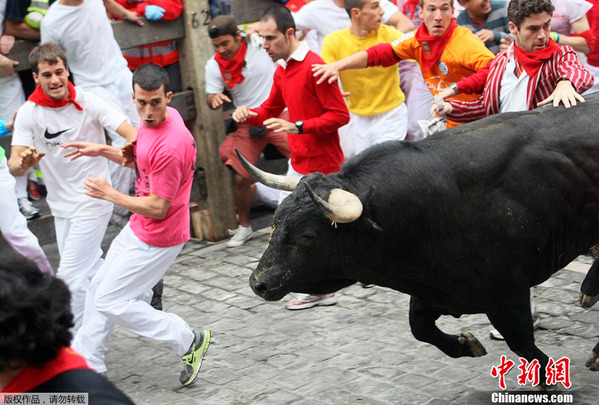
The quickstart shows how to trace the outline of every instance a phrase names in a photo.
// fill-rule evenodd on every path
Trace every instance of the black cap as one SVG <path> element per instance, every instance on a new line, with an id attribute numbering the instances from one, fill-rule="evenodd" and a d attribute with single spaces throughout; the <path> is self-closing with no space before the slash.
<path id="1" fill-rule="evenodd" d="M 211 21 L 208 25 L 208 31 L 210 38 L 215 38 L 224 35 L 231 35 L 235 37 L 239 29 L 238 24 L 234 17 L 227 15 L 219 15 Z"/>

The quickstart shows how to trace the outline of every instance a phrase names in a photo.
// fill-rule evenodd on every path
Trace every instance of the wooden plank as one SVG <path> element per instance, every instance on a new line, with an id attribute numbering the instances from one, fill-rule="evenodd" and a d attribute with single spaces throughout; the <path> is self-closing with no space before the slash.
<path id="1" fill-rule="evenodd" d="M 216 241 L 230 237 L 226 230 L 236 228 L 235 209 L 233 197 L 231 172 L 219 160 L 219 147 L 225 138 L 225 130 L 221 110 L 214 111 L 209 109 L 205 100 L 205 63 L 215 52 L 207 31 L 208 20 L 206 18 L 208 11 L 208 0 L 184 0 L 183 18 L 185 26 L 186 36 L 178 41 L 183 88 L 192 89 L 197 113 L 196 119 L 189 122 L 188 126 L 195 138 L 198 150 L 197 161 L 197 167 L 204 170 L 206 197 L 197 202 L 201 217 L 202 234 L 205 239 Z"/>
<path id="2" fill-rule="evenodd" d="M 181 38 L 185 36 L 185 33 L 182 16 L 175 20 L 169 21 L 150 21 L 145 18 L 141 18 L 144 23 L 143 28 L 136 24 L 126 21 L 117 21 L 112 23 L 114 34 L 117 41 L 122 49 L 132 48 L 137 46 L 150 44 L 163 41 Z"/>
<path id="3" fill-rule="evenodd" d="M 31 51 L 38 43 L 37 41 L 19 39 L 15 41 L 13 48 L 9 53 L 5 55 L 8 58 L 19 62 L 19 65 L 15 66 L 15 71 L 22 71 L 27 69 L 30 67 L 28 58 Z"/>
<path id="4" fill-rule="evenodd" d="M 276 4 L 281 5 L 281 2 L 276 0 L 231 0 L 231 13 L 240 24 L 258 21 L 262 16 L 263 12 L 269 7 Z"/>

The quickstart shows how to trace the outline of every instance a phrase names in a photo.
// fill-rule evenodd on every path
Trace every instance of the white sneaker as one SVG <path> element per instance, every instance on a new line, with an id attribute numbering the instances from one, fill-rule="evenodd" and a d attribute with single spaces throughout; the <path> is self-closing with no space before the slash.
<path id="1" fill-rule="evenodd" d="M 337 303 L 337 299 L 334 292 L 330 294 L 325 294 L 321 295 L 313 294 L 302 294 L 298 296 L 287 304 L 286 308 L 290 310 L 295 310 L 306 309 L 311 308 L 318 305 L 327 306 L 333 305 Z"/>
<path id="2" fill-rule="evenodd" d="M 20 211 L 25 217 L 27 220 L 34 219 L 40 217 L 40 214 L 38 209 L 34 207 L 30 201 L 25 197 L 21 198 L 18 198 L 18 204 Z"/>
<path id="3" fill-rule="evenodd" d="M 227 243 L 227 247 L 237 247 L 243 245 L 247 241 L 253 236 L 253 232 L 251 226 L 247 227 L 244 227 L 240 225 L 236 230 L 228 230 L 229 234 L 233 236 Z"/>

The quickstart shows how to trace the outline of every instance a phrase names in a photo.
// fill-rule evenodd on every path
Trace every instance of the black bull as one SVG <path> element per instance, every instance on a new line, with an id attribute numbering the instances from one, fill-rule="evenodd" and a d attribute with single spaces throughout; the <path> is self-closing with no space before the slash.
<path id="1" fill-rule="evenodd" d="M 282 189 L 295 190 L 277 209 L 268 246 L 249 282 L 255 293 L 267 300 L 279 300 L 289 292 L 330 293 L 359 281 L 388 287 L 411 295 L 409 318 L 412 333 L 419 340 L 431 343 L 451 357 L 485 355 L 485 349 L 471 333 L 450 336 L 436 327 L 435 321 L 442 315 L 485 313 L 514 353 L 529 360 L 538 359 L 543 371 L 549 358 L 535 346 L 528 289 L 542 282 L 599 242 L 599 104 L 599 96 L 590 96 L 587 102 L 569 110 L 549 106 L 530 112 L 501 114 L 442 132 L 417 142 L 396 141 L 374 146 L 345 163 L 340 172 L 328 175 L 313 173 L 296 180 L 264 173 L 245 165 L 256 179 Z M 581 304 L 589 307 L 599 300 L 599 266 L 595 262 L 582 285 Z M 599 371 L 599 343 L 587 361 L 587 367 Z"/>

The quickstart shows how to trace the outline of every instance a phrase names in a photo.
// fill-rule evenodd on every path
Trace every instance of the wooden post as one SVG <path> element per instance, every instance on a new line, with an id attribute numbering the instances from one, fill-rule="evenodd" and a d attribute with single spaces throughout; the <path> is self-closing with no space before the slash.
<path id="1" fill-rule="evenodd" d="M 203 169 L 205 174 L 206 198 L 200 201 L 198 207 L 202 215 L 202 229 L 205 223 L 210 224 L 211 230 L 202 234 L 206 239 L 216 241 L 228 238 L 227 229 L 236 229 L 235 207 L 232 190 L 232 179 L 230 170 L 223 165 L 219 158 L 219 147 L 226 137 L 222 110 L 213 111 L 207 106 L 205 98 L 205 63 L 214 53 L 214 48 L 207 32 L 207 26 L 210 19 L 208 0 L 183 0 L 184 9 L 182 14 L 185 28 L 185 37 L 178 41 L 182 79 L 184 89 L 192 89 L 197 113 L 197 118 L 189 122 L 189 127 L 195 138 L 198 150 L 197 167 Z"/>

